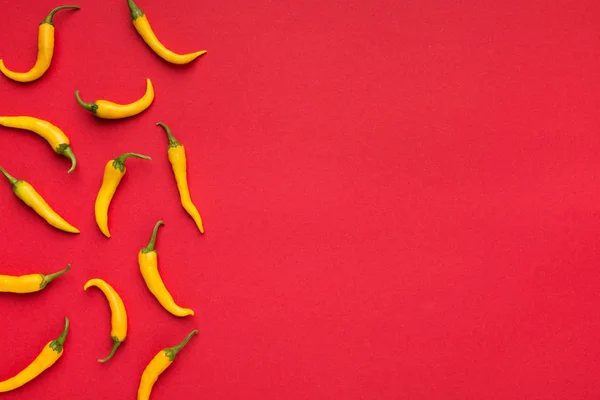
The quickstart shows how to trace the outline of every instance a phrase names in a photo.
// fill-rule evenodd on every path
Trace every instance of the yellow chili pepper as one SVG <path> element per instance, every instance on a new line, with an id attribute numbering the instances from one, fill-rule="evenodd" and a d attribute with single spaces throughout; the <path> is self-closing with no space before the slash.
<path id="1" fill-rule="evenodd" d="M 184 317 L 190 315 L 194 315 L 194 311 L 186 308 L 182 308 L 175 303 L 172 296 L 167 289 L 158 271 L 157 260 L 157 254 L 155 246 L 158 228 L 162 225 L 164 225 L 164 221 L 159 221 L 154 228 L 150 242 L 145 248 L 141 249 L 138 255 L 138 260 L 141 273 L 147 286 L 151 292 L 163 307 L 172 314 L 179 317 Z"/>
<path id="2" fill-rule="evenodd" d="M 44 219 L 52 226 L 60 230 L 71 233 L 80 233 L 79 230 L 67 222 L 50 207 L 46 202 L 28 182 L 16 179 L 9 174 L 0 166 L 0 172 L 6 177 L 13 187 L 13 191 L 17 197 Z"/>
<path id="3" fill-rule="evenodd" d="M 187 162 L 185 149 L 183 145 L 174 138 L 168 126 L 161 122 L 158 122 L 157 125 L 165 129 L 168 136 L 169 143 L 168 150 L 168 158 L 171 164 L 177 184 L 178 190 L 180 194 L 180 201 L 183 207 L 194 220 L 200 232 L 204 234 L 204 229 L 202 219 L 196 207 L 193 203 L 190 195 L 187 178 Z"/>
<path id="4" fill-rule="evenodd" d="M 69 139 L 60 128 L 47 121 L 32 117 L 24 116 L 0 116 L 0 125 L 7 127 L 31 131 L 37 134 L 46 140 L 57 154 L 63 155 L 71 160 L 72 165 L 68 173 L 70 173 L 76 168 L 76 158 L 71 148 Z"/>
<path id="5" fill-rule="evenodd" d="M 61 357 L 63 353 L 63 348 L 69 328 L 69 322 L 68 318 L 65 318 L 65 325 L 62 334 L 55 340 L 48 343 L 43 349 L 36 359 L 27 367 L 15 376 L 7 380 L 0 382 L 0 393 L 8 392 L 16 389 L 24 385 L 34 379 L 57 362 Z"/>
<path id="6" fill-rule="evenodd" d="M 128 0 L 128 4 L 130 11 L 132 21 L 135 28 L 138 33 L 146 43 L 155 53 L 168 62 L 175 64 L 186 64 L 194 60 L 208 51 L 204 50 L 185 54 L 177 54 L 166 48 L 158 39 L 154 33 L 148 20 L 143 11 L 135 4 L 133 0 Z"/>
<path id="7" fill-rule="evenodd" d="M 36 63 L 32 69 L 27 72 L 22 73 L 14 72 L 6 68 L 2 59 L 0 62 L 0 71 L 6 76 L 14 81 L 23 82 L 29 82 L 39 79 L 49 68 L 52 60 L 54 49 L 54 38 L 55 30 L 52 19 L 55 13 L 64 9 L 74 9 L 78 10 L 79 6 L 61 6 L 52 10 L 39 26 L 38 31 L 38 53 Z"/>
<path id="8" fill-rule="evenodd" d="M 198 331 L 194 330 L 178 345 L 174 347 L 164 349 L 156 355 L 146 367 L 142 375 L 138 391 L 138 400 L 149 400 L 153 387 L 159 377 L 174 361 L 176 356 L 188 342 L 192 336 L 197 335 Z"/>
<path id="9" fill-rule="evenodd" d="M 97 197 L 95 205 L 95 215 L 98 226 L 103 234 L 107 237 L 111 237 L 108 227 L 108 210 L 113 197 L 122 179 L 126 172 L 125 161 L 130 157 L 135 157 L 148 160 L 152 159 L 147 156 L 135 153 L 126 153 L 108 162 L 105 167 L 102 184 Z"/>
<path id="10" fill-rule="evenodd" d="M 75 93 L 77 102 L 85 109 L 92 112 L 97 117 L 105 119 L 120 119 L 130 117 L 139 114 L 148 108 L 152 103 L 155 95 L 153 86 L 151 81 L 147 77 L 147 87 L 144 96 L 138 100 L 132 103 L 124 105 L 104 100 L 98 100 L 92 103 L 87 103 L 83 102 L 79 95 L 79 89 Z"/>
<path id="11" fill-rule="evenodd" d="M 71 266 L 69 263 L 66 269 L 49 275 L 37 274 L 33 274 L 21 276 L 14 276 L 0 275 L 0 292 L 16 293 L 20 294 L 37 292 L 45 289 L 48 284 L 58 277 L 64 274 L 70 270 Z"/>
<path id="12" fill-rule="evenodd" d="M 111 285 L 110 285 L 101 279 L 91 279 L 84 285 L 84 291 L 93 286 L 98 287 L 103 292 L 107 299 L 112 313 L 112 326 L 111 337 L 113 341 L 113 347 L 108 357 L 97 361 L 101 362 L 105 362 L 111 359 L 119 346 L 123 343 L 126 338 L 128 321 L 125 307 L 121 298 Z"/>

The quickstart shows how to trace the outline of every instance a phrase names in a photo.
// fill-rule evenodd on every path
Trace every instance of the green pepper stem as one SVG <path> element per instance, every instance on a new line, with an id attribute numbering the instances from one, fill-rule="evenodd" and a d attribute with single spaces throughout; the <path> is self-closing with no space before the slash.
<path id="1" fill-rule="evenodd" d="M 168 136 L 169 144 L 169 148 L 174 148 L 182 145 L 172 134 L 172 133 L 169 127 L 165 124 L 161 122 L 159 122 L 155 125 L 162 127 L 166 132 Z"/>
<path id="2" fill-rule="evenodd" d="M 115 353 L 117 349 L 121 344 L 122 342 L 114 338 L 113 337 L 114 344 L 113 342 L 113 347 L 109 355 L 104 359 L 99 359 L 98 362 L 103 363 L 111 359 Z"/>
<path id="3" fill-rule="evenodd" d="M 41 274 L 43 278 L 43 280 L 40 286 L 40 289 L 44 289 L 48 284 L 58 277 L 64 274 L 70 270 L 71 266 L 69 263 L 68 266 L 64 269 L 58 272 L 49 275 L 45 275 Z"/>
<path id="4" fill-rule="evenodd" d="M 140 251 L 145 254 L 150 252 L 155 251 L 155 246 L 157 237 L 157 233 L 160 226 L 164 225 L 164 223 L 162 220 L 157 222 L 153 230 L 153 232 L 150 240 L 147 246 Z"/>
<path id="5" fill-rule="evenodd" d="M 171 362 L 174 361 L 175 357 L 183 348 L 189 341 L 192 337 L 193 336 L 199 334 L 198 330 L 194 330 L 189 334 L 187 336 L 180 344 L 174 347 L 168 348 L 164 350 L 167 356 L 171 361 Z"/>
<path id="6" fill-rule="evenodd" d="M 125 169 L 125 161 L 130 157 L 134 157 L 147 160 L 152 160 L 151 157 L 136 153 L 126 153 L 114 159 L 112 164 L 115 169 L 119 169 L 123 173 Z"/>
<path id="7" fill-rule="evenodd" d="M 144 15 L 144 12 L 137 6 L 133 0 L 127 0 L 130 11 L 130 13 L 132 21 L 133 21 L 140 17 Z"/>
<path id="8" fill-rule="evenodd" d="M 75 169 L 77 162 L 76 158 L 69 144 L 60 144 L 58 148 L 56 150 L 57 153 L 65 156 L 70 159 L 72 164 L 71 167 L 68 172 L 69 173 L 73 172 Z"/>
<path id="9" fill-rule="evenodd" d="M 97 110 L 98 106 L 94 103 L 87 103 L 82 100 L 79 95 L 79 90 L 76 90 L 75 93 L 76 99 L 80 106 L 89 111 L 95 114 Z"/>
<path id="10" fill-rule="evenodd" d="M 18 182 L 18 180 L 9 174 L 0 166 L 0 173 L 1 173 L 6 177 L 13 187 L 14 188 Z"/>
<path id="11" fill-rule="evenodd" d="M 55 340 L 50 343 L 49 347 L 53 350 L 60 354 L 62 352 L 64 343 L 69 329 L 69 320 L 66 316 L 65 319 L 65 325 L 62 334 Z"/>
<path id="12" fill-rule="evenodd" d="M 72 9 L 79 10 L 80 8 L 79 6 L 73 5 L 68 5 L 66 6 L 61 6 L 57 7 L 50 11 L 50 12 L 46 18 L 42 21 L 42 24 L 46 23 L 52 25 L 53 25 L 53 21 L 52 20 L 55 13 L 61 10 L 66 9 Z"/>

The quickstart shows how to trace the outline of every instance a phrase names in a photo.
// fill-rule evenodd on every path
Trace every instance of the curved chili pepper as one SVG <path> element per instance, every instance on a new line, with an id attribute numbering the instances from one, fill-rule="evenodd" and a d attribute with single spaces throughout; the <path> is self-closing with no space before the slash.
<path id="1" fill-rule="evenodd" d="M 71 266 L 69 263 L 67 268 L 55 273 L 48 275 L 38 274 L 34 274 L 19 276 L 0 275 L 0 292 L 15 293 L 21 294 L 37 292 L 45 289 L 48 284 L 58 277 L 64 274 L 70 270 Z"/>
<path id="2" fill-rule="evenodd" d="M 95 215 L 98 226 L 103 234 L 107 237 L 111 237 L 108 227 L 108 210 L 113 197 L 122 179 L 126 172 L 125 161 L 130 157 L 134 157 L 147 160 L 151 160 L 151 158 L 147 156 L 135 153 L 127 153 L 107 162 L 105 167 L 102 184 L 97 197 L 95 205 Z"/>
<path id="3" fill-rule="evenodd" d="M 18 180 L 10 175 L 0 166 L 0 171 L 8 180 L 12 185 L 14 194 L 28 206 L 44 219 L 52 226 L 60 230 L 71 233 L 80 233 L 79 230 L 67 222 L 50 207 L 47 203 L 28 182 L 22 180 Z"/>
<path id="4" fill-rule="evenodd" d="M 135 28 L 138 33 L 146 43 L 155 53 L 168 62 L 175 64 L 186 64 L 194 60 L 208 51 L 204 50 L 185 54 L 177 54 L 166 48 L 158 39 L 154 33 L 148 20 L 143 11 L 135 4 L 133 0 L 128 0 L 128 4 L 130 11 L 132 21 Z"/>
<path id="5" fill-rule="evenodd" d="M 120 119 L 130 117 L 139 114 L 148 108 L 152 103 L 154 99 L 154 89 L 152 83 L 148 77 L 146 91 L 143 97 L 130 104 L 120 104 L 105 100 L 98 100 L 92 103 L 87 103 L 83 102 L 79 95 L 79 90 L 75 91 L 76 100 L 83 108 L 93 113 L 97 117 L 105 119 Z"/>
<path id="6" fill-rule="evenodd" d="M 153 387 L 159 377 L 174 361 L 176 356 L 183 348 L 193 336 L 198 334 L 198 330 L 194 330 L 178 345 L 174 347 L 164 349 L 156 355 L 146 367 L 142 375 L 138 391 L 138 400 L 149 400 Z"/>
<path id="7" fill-rule="evenodd" d="M 86 290 L 90 287 L 94 286 L 100 289 L 104 294 L 108 300 L 112 315 L 112 326 L 111 337 L 113 341 L 113 347 L 108 357 L 105 358 L 98 361 L 103 363 L 111 359 L 119 346 L 123 343 L 126 338 L 128 321 L 125 307 L 121 298 L 111 285 L 110 285 L 101 279 L 91 279 L 84 285 L 84 290 Z"/>
<path id="8" fill-rule="evenodd" d="M 38 53 L 36 63 L 32 69 L 27 72 L 22 73 L 14 72 L 6 68 L 2 59 L 0 62 L 0 71 L 6 76 L 12 80 L 25 83 L 36 80 L 42 76 L 49 68 L 52 60 L 54 49 L 54 38 L 55 30 L 52 19 L 55 13 L 64 9 L 73 9 L 78 10 L 80 6 L 61 6 L 52 10 L 39 26 L 38 31 Z"/>
<path id="9" fill-rule="evenodd" d="M 7 380 L 0 382 L 0 393 L 8 392 L 16 389 L 24 385 L 34 379 L 57 362 L 63 354 L 63 348 L 69 328 L 69 322 L 68 318 L 65 318 L 65 324 L 62 334 L 55 340 L 48 343 L 43 349 L 36 359 L 27 367 L 15 376 Z"/>
<path id="10" fill-rule="evenodd" d="M 168 136 L 169 143 L 168 150 L 168 156 L 177 184 L 178 189 L 180 196 L 180 201 L 183 207 L 194 220 L 200 232 L 204 234 L 204 229 L 202 219 L 196 207 L 193 203 L 190 195 L 187 178 L 187 160 L 184 146 L 174 138 L 168 126 L 161 122 L 157 122 L 157 126 L 164 128 Z"/>
<path id="11" fill-rule="evenodd" d="M 194 315 L 194 311 L 190 309 L 182 308 L 175 303 L 173 298 L 167 289 L 159 273 L 157 263 L 157 254 L 155 246 L 158 229 L 161 225 L 165 225 L 163 221 L 159 221 L 155 226 L 150 240 L 148 244 L 145 248 L 141 249 L 138 255 L 138 260 L 141 273 L 148 288 L 154 296 L 164 308 L 172 314 L 179 317 L 184 317 L 190 315 Z"/>
<path id="12" fill-rule="evenodd" d="M 70 146 L 70 140 L 61 129 L 47 121 L 32 117 L 24 116 L 0 116 L 0 125 L 5 127 L 26 130 L 33 132 L 37 134 L 46 140 L 57 154 L 62 155 L 70 159 L 72 164 L 68 172 L 69 174 L 75 169 L 77 161 L 75 156 Z"/>

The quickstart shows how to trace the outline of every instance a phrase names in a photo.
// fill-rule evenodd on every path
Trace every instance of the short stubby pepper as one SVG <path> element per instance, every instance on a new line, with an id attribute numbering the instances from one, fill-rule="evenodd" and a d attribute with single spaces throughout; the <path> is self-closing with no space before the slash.
<path id="1" fill-rule="evenodd" d="M 92 103 L 86 103 L 80 98 L 78 89 L 75 93 L 77 102 L 85 109 L 93 113 L 97 117 L 105 119 L 121 119 L 137 115 L 149 108 L 153 101 L 155 95 L 153 86 L 151 81 L 148 79 L 146 80 L 147 86 L 144 96 L 132 103 L 128 104 L 120 104 L 105 100 L 98 100 Z"/>
<path id="2" fill-rule="evenodd" d="M 63 348 L 69 328 L 69 322 L 68 318 L 65 318 L 65 324 L 62 334 L 55 340 L 48 343 L 43 349 L 36 359 L 27 367 L 15 376 L 7 380 L 0 382 L 0 393 L 8 392 L 21 387 L 34 379 L 57 362 L 63 356 Z"/>
<path id="3" fill-rule="evenodd" d="M 113 197 L 122 179 L 126 172 L 125 161 L 130 157 L 134 157 L 147 160 L 152 160 L 147 156 L 135 153 L 127 153 L 107 162 L 105 166 L 102 184 L 95 203 L 95 215 L 97 224 L 103 234 L 107 237 L 111 236 L 108 226 L 108 210 Z"/>
<path id="4" fill-rule="evenodd" d="M 75 169 L 77 161 L 75 156 L 70 146 L 70 140 L 60 128 L 49 122 L 41 119 L 27 116 L 0 116 L 0 125 L 5 127 L 31 131 L 44 138 L 57 154 L 65 156 L 71 160 L 71 167 L 67 173 L 71 173 Z"/>
<path id="5" fill-rule="evenodd" d="M 187 161 L 185 149 L 182 143 L 177 140 L 172 134 L 168 126 L 161 122 L 157 122 L 157 126 L 164 128 L 168 136 L 169 143 L 168 150 L 168 158 L 171 164 L 180 196 L 180 201 L 183 207 L 196 223 L 197 227 L 201 233 L 204 233 L 204 228 L 202 219 L 200 214 L 196 207 L 192 201 L 187 180 Z"/>
<path id="6" fill-rule="evenodd" d="M 132 21 L 135 28 L 138 33 L 149 47 L 159 56 L 165 60 L 173 64 L 186 64 L 196 59 L 207 52 L 206 50 L 185 54 L 178 54 L 166 48 L 158 39 L 154 33 L 146 16 L 142 10 L 135 4 L 133 0 L 128 0 L 128 4 Z"/>
<path id="7" fill-rule="evenodd" d="M 126 340 L 128 323 L 126 310 L 123 302 L 121 298 L 114 288 L 103 280 L 95 278 L 88 281 L 84 286 L 84 290 L 86 290 L 90 287 L 96 287 L 100 289 L 106 297 L 108 301 L 112 316 L 111 325 L 112 323 L 111 337 L 113 341 L 113 347 L 107 358 L 97 360 L 102 363 L 111 359 L 120 345 Z"/>
<path id="8" fill-rule="evenodd" d="M 70 233 L 80 233 L 80 231 L 66 221 L 52 209 L 33 187 L 26 181 L 16 179 L 7 172 L 0 166 L 0 173 L 4 175 L 13 187 L 13 191 L 16 196 L 45 220 L 50 225 L 60 230 Z"/>
<path id="9" fill-rule="evenodd" d="M 21 294 L 38 292 L 46 288 L 48 284 L 52 282 L 55 279 L 69 271 L 72 265 L 68 264 L 67 268 L 55 273 L 49 275 L 39 274 L 32 274 L 20 276 L 16 276 L 0 275 L 0 292 Z"/>
<path id="10" fill-rule="evenodd" d="M 149 400 L 154 385 L 160 376 L 174 361 L 176 356 L 188 342 L 192 336 L 197 335 L 198 331 L 194 330 L 178 345 L 174 347 L 164 349 L 156 355 L 146 367 L 142 375 L 138 391 L 138 400 Z"/>
<path id="11" fill-rule="evenodd" d="M 9 70 L 4 64 L 3 60 L 0 60 L 0 71 L 7 77 L 15 81 L 24 83 L 34 81 L 42 77 L 49 68 L 53 57 L 55 37 L 55 29 L 53 23 L 53 17 L 56 12 L 65 9 L 73 9 L 78 10 L 80 6 L 61 6 L 52 10 L 39 26 L 38 31 L 38 51 L 37 60 L 33 68 L 27 72 L 20 73 Z"/>
<path id="12" fill-rule="evenodd" d="M 166 310 L 172 314 L 179 317 L 185 317 L 190 315 L 194 315 L 194 311 L 190 309 L 180 307 L 175 302 L 172 296 L 167 289 L 158 271 L 157 258 L 157 253 L 155 249 L 157 234 L 159 227 L 165 224 L 160 220 L 155 226 L 150 240 L 147 246 L 138 252 L 138 260 L 141 273 L 147 286 L 153 295 Z"/>

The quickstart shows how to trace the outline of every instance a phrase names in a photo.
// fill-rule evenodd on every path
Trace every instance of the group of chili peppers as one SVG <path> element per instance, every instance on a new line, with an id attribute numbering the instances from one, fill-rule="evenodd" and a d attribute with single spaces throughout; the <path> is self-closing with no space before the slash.
<path id="1" fill-rule="evenodd" d="M 148 288 L 165 310 L 178 317 L 193 315 L 195 311 L 178 306 L 164 284 L 158 271 L 156 245 L 157 231 L 164 221 L 159 221 L 154 228 L 148 245 L 139 251 L 138 260 L 141 274 Z M 108 210 L 112 199 L 126 171 L 125 162 L 130 157 L 151 160 L 148 156 L 135 153 L 127 153 L 106 162 L 102 183 L 95 202 L 95 218 L 100 231 L 107 237 L 111 237 L 108 226 Z M 32 69 L 23 73 L 10 71 L 0 59 L 0 70 L 6 77 L 19 82 L 31 82 L 43 76 L 50 66 L 54 48 L 54 31 L 53 18 L 56 12 L 65 9 L 79 9 L 79 6 L 61 6 L 52 10 L 39 26 L 38 39 L 38 55 L 36 63 Z M 76 167 L 76 158 L 71 148 L 69 139 L 60 128 L 47 121 L 27 116 L 0 116 L 0 126 L 31 131 L 44 138 L 56 153 L 69 158 L 71 162 L 70 174 Z M 202 219 L 190 196 L 187 179 L 186 155 L 184 146 L 176 140 L 168 126 L 160 122 L 156 124 L 164 129 L 168 138 L 168 158 L 171 164 L 179 192 L 181 204 L 195 222 L 200 232 L 204 233 Z M 66 317 L 64 330 L 57 339 L 48 343 L 34 361 L 14 377 L 0 382 L 0 393 L 14 390 L 28 383 L 54 364 L 62 356 L 64 343 L 69 329 L 69 321 Z M 29 182 L 15 178 L 0 166 L 0 171 L 11 184 L 15 195 L 51 225 L 60 230 L 71 233 L 80 233 L 79 229 L 69 223 L 53 210 Z M 146 92 L 139 100 L 129 104 L 119 104 L 104 100 L 87 103 L 80 98 L 79 91 L 74 92 L 77 102 L 97 117 L 107 119 L 118 119 L 134 116 L 146 110 L 154 100 L 154 87 L 148 78 Z M 205 50 L 187 54 L 177 54 L 169 50 L 158 40 L 142 10 L 131 0 L 127 0 L 134 27 L 150 48 L 163 59 L 173 64 L 186 64 L 205 54 Z M 128 321 L 124 303 L 112 286 L 103 280 L 95 278 L 88 281 L 84 286 L 84 291 L 93 286 L 99 288 L 107 298 L 112 314 L 112 332 L 113 347 L 108 357 L 97 361 L 105 362 L 112 358 L 118 348 L 126 338 Z M 158 353 L 148 365 L 142 375 L 138 391 L 138 400 L 149 399 L 154 384 L 160 375 L 174 360 L 177 354 L 198 331 L 194 330 L 177 346 L 165 349 Z M 0 292 L 21 293 L 30 293 L 42 290 L 56 278 L 69 271 L 70 265 L 65 269 L 49 275 L 37 274 L 21 276 L 10 276 L 0 275 Z"/>

